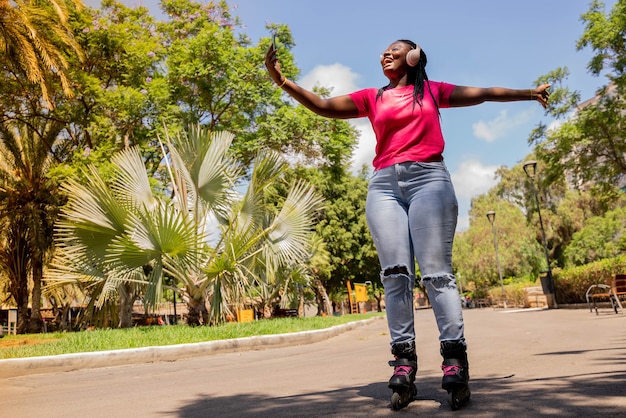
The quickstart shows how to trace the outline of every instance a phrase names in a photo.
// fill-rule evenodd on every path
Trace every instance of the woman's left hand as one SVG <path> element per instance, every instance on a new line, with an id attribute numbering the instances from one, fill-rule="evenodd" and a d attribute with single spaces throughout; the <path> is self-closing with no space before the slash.
<path id="1" fill-rule="evenodd" d="M 271 43 L 265 57 L 265 65 L 272 80 L 278 85 L 279 85 L 284 81 L 284 77 L 281 72 L 280 65 L 277 55 L 277 49 L 275 45 Z"/>
<path id="2" fill-rule="evenodd" d="M 546 109 L 548 105 L 548 100 L 550 95 L 549 88 L 552 86 L 549 84 L 544 84 L 531 90 L 531 96 L 541 104 Z"/>

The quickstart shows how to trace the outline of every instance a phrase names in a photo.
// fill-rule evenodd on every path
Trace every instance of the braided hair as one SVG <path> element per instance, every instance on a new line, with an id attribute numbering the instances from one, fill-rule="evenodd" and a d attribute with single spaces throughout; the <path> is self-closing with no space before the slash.
<path id="1" fill-rule="evenodd" d="M 409 67 L 407 74 L 407 84 L 411 84 L 414 86 L 413 95 L 414 102 L 413 103 L 413 108 L 417 102 L 421 108 L 424 95 L 424 85 L 426 84 L 429 92 L 437 109 L 438 114 L 439 112 L 439 107 L 430 88 L 429 80 L 425 69 L 427 62 L 427 57 L 424 51 L 420 47 L 420 57 L 417 65 L 413 67 Z M 417 44 L 410 40 L 403 39 L 396 41 L 407 44 L 413 49 L 417 49 Z M 381 97 L 384 91 L 391 87 L 389 84 L 380 88 L 378 91 L 376 98 Z"/>

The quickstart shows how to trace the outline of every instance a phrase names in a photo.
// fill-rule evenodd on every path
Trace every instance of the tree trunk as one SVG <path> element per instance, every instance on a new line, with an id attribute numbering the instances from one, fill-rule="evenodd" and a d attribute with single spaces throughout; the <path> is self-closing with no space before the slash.
<path id="1" fill-rule="evenodd" d="M 329 298 L 321 280 L 315 279 L 316 293 L 318 297 L 318 313 L 325 315 L 332 315 L 332 306 Z"/>
<path id="2" fill-rule="evenodd" d="M 190 297 L 186 298 L 186 302 L 188 309 L 188 313 L 187 324 L 193 326 L 198 326 L 204 324 L 208 324 L 209 318 L 208 312 L 205 304 L 203 300 L 198 300 Z"/>
<path id="3" fill-rule="evenodd" d="M 136 295 L 134 293 L 131 285 L 125 284 L 120 286 L 119 291 L 120 298 L 119 313 L 119 319 L 118 328 L 127 328 L 132 327 L 132 318 L 133 306 L 136 299 Z"/>
<path id="4" fill-rule="evenodd" d="M 31 310 L 29 328 L 29 333 L 41 333 L 43 328 L 43 322 L 41 314 L 41 286 L 43 274 L 43 269 L 41 257 L 33 255 L 31 262 L 33 267 L 32 269 L 33 285 L 31 301 Z"/>
<path id="5" fill-rule="evenodd" d="M 378 312 L 382 312 L 382 295 L 376 296 L 378 295 L 374 294 L 374 297 L 377 303 L 377 310 Z"/>
<path id="6" fill-rule="evenodd" d="M 208 325 L 209 323 L 209 313 L 204 303 L 202 303 L 201 308 L 200 314 L 201 312 L 202 322 L 204 325 Z"/>
<path id="7" fill-rule="evenodd" d="M 24 334 L 28 332 L 30 319 L 28 308 L 29 293 L 28 290 L 28 269 L 29 263 L 28 250 L 28 246 L 21 229 L 19 225 L 12 225 L 7 232 L 7 236 L 5 246 L 0 253 L 0 260 L 9 277 L 10 287 L 10 291 L 17 307 L 17 333 Z"/>
<path id="8" fill-rule="evenodd" d="M 299 288 L 298 295 L 299 302 L 298 307 L 298 317 L 304 317 L 304 286 L 300 285 L 297 287 Z"/>
<path id="9" fill-rule="evenodd" d="M 49 300 L 53 308 L 54 315 L 55 319 L 55 323 L 58 329 L 62 331 L 69 331 L 69 317 L 70 303 L 66 304 L 62 302 L 60 305 L 55 297 L 51 297 Z"/>

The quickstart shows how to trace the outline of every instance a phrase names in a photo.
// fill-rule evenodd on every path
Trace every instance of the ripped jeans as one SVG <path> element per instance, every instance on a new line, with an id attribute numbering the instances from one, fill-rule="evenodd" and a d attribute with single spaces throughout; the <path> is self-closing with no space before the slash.
<path id="1" fill-rule="evenodd" d="M 388 324 L 392 344 L 415 341 L 413 293 L 415 282 L 415 265 L 416 261 L 438 324 L 440 341 L 454 340 L 464 342 L 464 330 L 462 309 L 454 275 L 452 273 L 452 250 L 458 212 L 458 205 L 449 173 L 443 162 L 405 162 L 375 171 L 370 180 L 366 205 L 366 218 L 375 244 L 382 269 L 381 278 L 384 288 Z"/>

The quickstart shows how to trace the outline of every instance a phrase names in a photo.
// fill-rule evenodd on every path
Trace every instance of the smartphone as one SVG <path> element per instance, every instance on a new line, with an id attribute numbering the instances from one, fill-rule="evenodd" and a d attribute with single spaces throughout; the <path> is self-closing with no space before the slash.
<path id="1" fill-rule="evenodd" d="M 272 45 L 275 51 L 276 49 L 277 51 L 276 35 L 275 31 L 273 34 L 272 32 Z"/>

